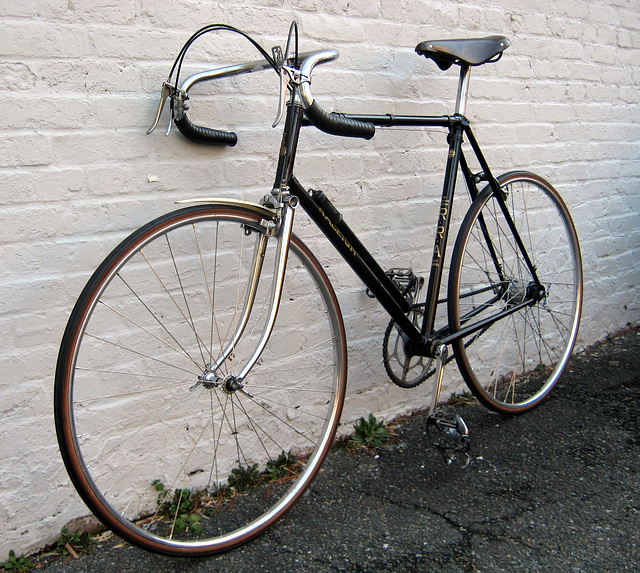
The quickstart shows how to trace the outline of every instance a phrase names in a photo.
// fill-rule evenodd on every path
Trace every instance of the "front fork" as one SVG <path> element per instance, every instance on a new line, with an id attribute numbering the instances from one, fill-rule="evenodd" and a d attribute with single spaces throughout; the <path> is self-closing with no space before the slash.
<path id="1" fill-rule="evenodd" d="M 259 359 L 273 330 L 281 298 L 295 210 L 299 202 L 295 196 L 285 196 L 281 204 L 279 221 L 263 221 L 266 229 L 257 240 L 245 297 L 234 334 L 218 358 L 206 366 L 206 370 L 199 382 L 206 386 L 218 386 L 222 384 L 227 391 L 242 390 L 242 382 Z M 255 300 L 267 247 L 270 237 L 278 235 L 271 292 L 267 319 L 261 336 L 253 353 L 248 359 L 239 373 L 226 376 L 220 374 L 221 365 L 232 355 L 242 336 L 249 321 Z"/>
<path id="2" fill-rule="evenodd" d="M 285 123 L 279 160 L 272 195 L 266 198 L 270 204 L 275 201 L 278 212 L 278 220 L 265 222 L 266 231 L 260 238 L 257 245 L 248 286 L 248 290 L 235 333 L 217 360 L 209 365 L 200 380 L 205 386 L 209 384 L 217 386 L 224 381 L 223 388 L 228 391 L 242 390 L 242 382 L 261 356 L 273 330 L 280 302 L 293 224 L 294 213 L 299 201 L 295 195 L 291 195 L 288 183 L 291 179 L 300 128 L 302 124 L 303 112 L 297 89 L 292 89 Z M 224 377 L 220 375 L 220 367 L 231 355 L 242 336 L 252 311 L 259 282 L 262 265 L 270 235 L 278 237 L 273 280 L 267 320 L 261 337 L 253 353 L 239 373 Z"/>

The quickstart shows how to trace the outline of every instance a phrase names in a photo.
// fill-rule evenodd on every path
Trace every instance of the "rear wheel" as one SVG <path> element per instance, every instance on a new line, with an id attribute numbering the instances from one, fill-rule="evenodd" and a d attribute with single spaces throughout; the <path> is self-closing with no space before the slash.
<path id="1" fill-rule="evenodd" d="M 448 290 L 450 326 L 456 330 L 517 307 L 526 301 L 531 301 L 515 312 L 455 342 L 452 347 L 461 372 L 472 393 L 489 408 L 504 413 L 522 413 L 538 405 L 550 392 L 567 364 L 577 336 L 582 302 L 582 266 L 577 236 L 569 212 L 556 190 L 543 179 L 530 173 L 514 172 L 498 178 L 507 206 L 542 287 L 538 288 L 495 195 L 488 187 L 475 200 L 465 218 L 455 244 Z"/>
<path id="2" fill-rule="evenodd" d="M 129 542 L 156 552 L 175 555 L 203 555 L 225 550 L 247 541 L 278 519 L 302 494 L 318 470 L 334 438 L 344 398 L 347 360 L 344 328 L 336 296 L 320 264 L 298 237 L 292 237 L 281 304 L 273 333 L 259 361 L 242 381 L 234 378 L 254 350 L 268 314 L 277 238 L 265 235 L 264 220 L 272 216 L 264 208 L 222 204 L 189 207 L 156 219 L 124 240 L 103 263 L 86 286 L 71 315 L 58 358 L 55 393 L 56 428 L 62 454 L 73 483 L 90 509 L 109 527 Z M 239 327 L 259 242 L 267 242 L 259 283 L 248 322 L 226 358 L 220 359 Z"/>

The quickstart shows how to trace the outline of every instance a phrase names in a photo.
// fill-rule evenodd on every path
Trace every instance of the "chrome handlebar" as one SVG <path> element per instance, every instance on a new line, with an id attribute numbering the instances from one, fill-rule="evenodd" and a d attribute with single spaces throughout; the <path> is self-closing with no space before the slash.
<path id="1" fill-rule="evenodd" d="M 286 93 L 291 83 L 298 84 L 302 105 L 310 121 L 320 129 L 330 134 L 370 139 L 375 134 L 375 127 L 371 124 L 349 119 L 342 115 L 334 113 L 328 114 L 317 104 L 310 90 L 311 76 L 315 66 L 335 60 L 339 55 L 336 49 L 301 53 L 299 57 L 303 62 L 298 70 L 291 66 L 285 61 L 280 63 L 280 75 L 281 81 L 279 110 L 274 127 L 278 124 L 284 112 Z M 170 131 L 172 120 L 181 133 L 190 140 L 201 144 L 234 146 L 237 141 L 236 133 L 217 130 L 193 124 L 187 117 L 189 90 L 198 83 L 221 78 L 255 72 L 270 68 L 271 64 L 264 59 L 255 61 L 217 68 L 192 75 L 185 80 L 179 88 L 167 82 L 163 83 L 160 101 L 154 123 L 146 134 L 150 134 L 158 125 L 167 99 L 171 99 L 171 117 L 166 133 Z M 282 53 L 278 48 L 273 50 L 274 55 Z"/>

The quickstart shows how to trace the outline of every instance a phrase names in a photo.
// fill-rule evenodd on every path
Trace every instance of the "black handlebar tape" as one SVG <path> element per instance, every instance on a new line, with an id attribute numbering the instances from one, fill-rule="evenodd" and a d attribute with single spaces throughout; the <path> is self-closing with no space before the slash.
<path id="1" fill-rule="evenodd" d="M 193 124 L 184 113 L 181 119 L 173 119 L 179 130 L 186 138 L 195 143 L 208 145 L 221 146 L 228 146 L 232 147 L 236 145 L 237 141 L 237 134 L 233 132 L 227 132 L 204 127 Z"/>
<path id="2" fill-rule="evenodd" d="M 375 127 L 373 123 L 365 122 L 345 117 L 343 114 L 335 113 L 327 113 L 314 101 L 312 105 L 306 110 L 307 117 L 320 130 L 333 135 L 352 137 L 358 137 L 366 139 L 371 139 L 375 134 Z"/>

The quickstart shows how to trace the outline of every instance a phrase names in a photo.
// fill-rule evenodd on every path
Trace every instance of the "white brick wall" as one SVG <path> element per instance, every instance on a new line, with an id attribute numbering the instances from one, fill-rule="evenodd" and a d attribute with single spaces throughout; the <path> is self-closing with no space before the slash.
<path id="1" fill-rule="evenodd" d="M 258 199 L 270 186 L 279 134 L 270 128 L 277 102 L 275 75 L 255 81 L 240 78 L 232 85 L 251 97 L 237 97 L 231 92 L 200 108 L 217 116 L 209 125 L 236 129 L 241 141 L 235 149 L 198 148 L 175 134 L 144 136 L 154 114 L 159 89 L 174 55 L 191 33 L 205 23 L 223 21 L 253 33 L 266 47 L 281 43 L 293 16 L 300 22 L 302 49 L 335 45 L 342 59 L 319 70 L 313 92 L 327 107 L 345 111 L 450 113 L 456 77 L 412 53 L 417 42 L 428 39 L 503 33 L 514 43 L 499 63 L 474 70 L 468 114 L 496 172 L 528 167 L 553 181 L 572 208 L 582 243 L 585 272 L 585 306 L 579 346 L 583 346 L 640 319 L 640 233 L 637 226 L 640 207 L 640 7 L 636 0 L 466 0 L 211 0 L 21 0 L 0 3 L 0 180 L 3 186 L 0 207 L 0 373 L 0 560 L 11 550 L 30 551 L 54 540 L 67 522 L 86 513 L 66 477 L 56 446 L 52 412 L 52 384 L 58 344 L 71 307 L 91 272 L 119 239 L 144 222 L 173 208 L 173 200 L 206 194 Z M 306 184 L 326 189 L 370 248 L 388 265 L 420 265 L 424 253 L 395 231 L 396 225 L 433 227 L 435 210 L 428 219 L 408 204 L 431 207 L 437 204 L 443 152 L 415 148 L 440 140 L 414 131 L 385 132 L 369 142 L 337 139 L 309 130 L 303 134 L 298 173 Z M 403 392 L 385 379 L 380 350 L 384 319 L 375 302 L 367 298 L 352 273 L 322 243 L 317 250 L 338 285 L 349 336 L 351 369 L 345 421 L 372 411 L 385 418 L 428 404 L 430 385 Z M 194 56 L 202 68 L 216 52 L 226 61 L 256 57 L 246 45 L 227 35 L 216 46 L 208 39 Z M 453 366 L 446 377 L 451 389 L 460 382 Z M 298 232 L 313 237 L 312 230 L 299 219 Z M 402 250 L 396 258 L 387 248 L 396 243 Z M 363 204 L 376 208 L 362 215 Z"/>

